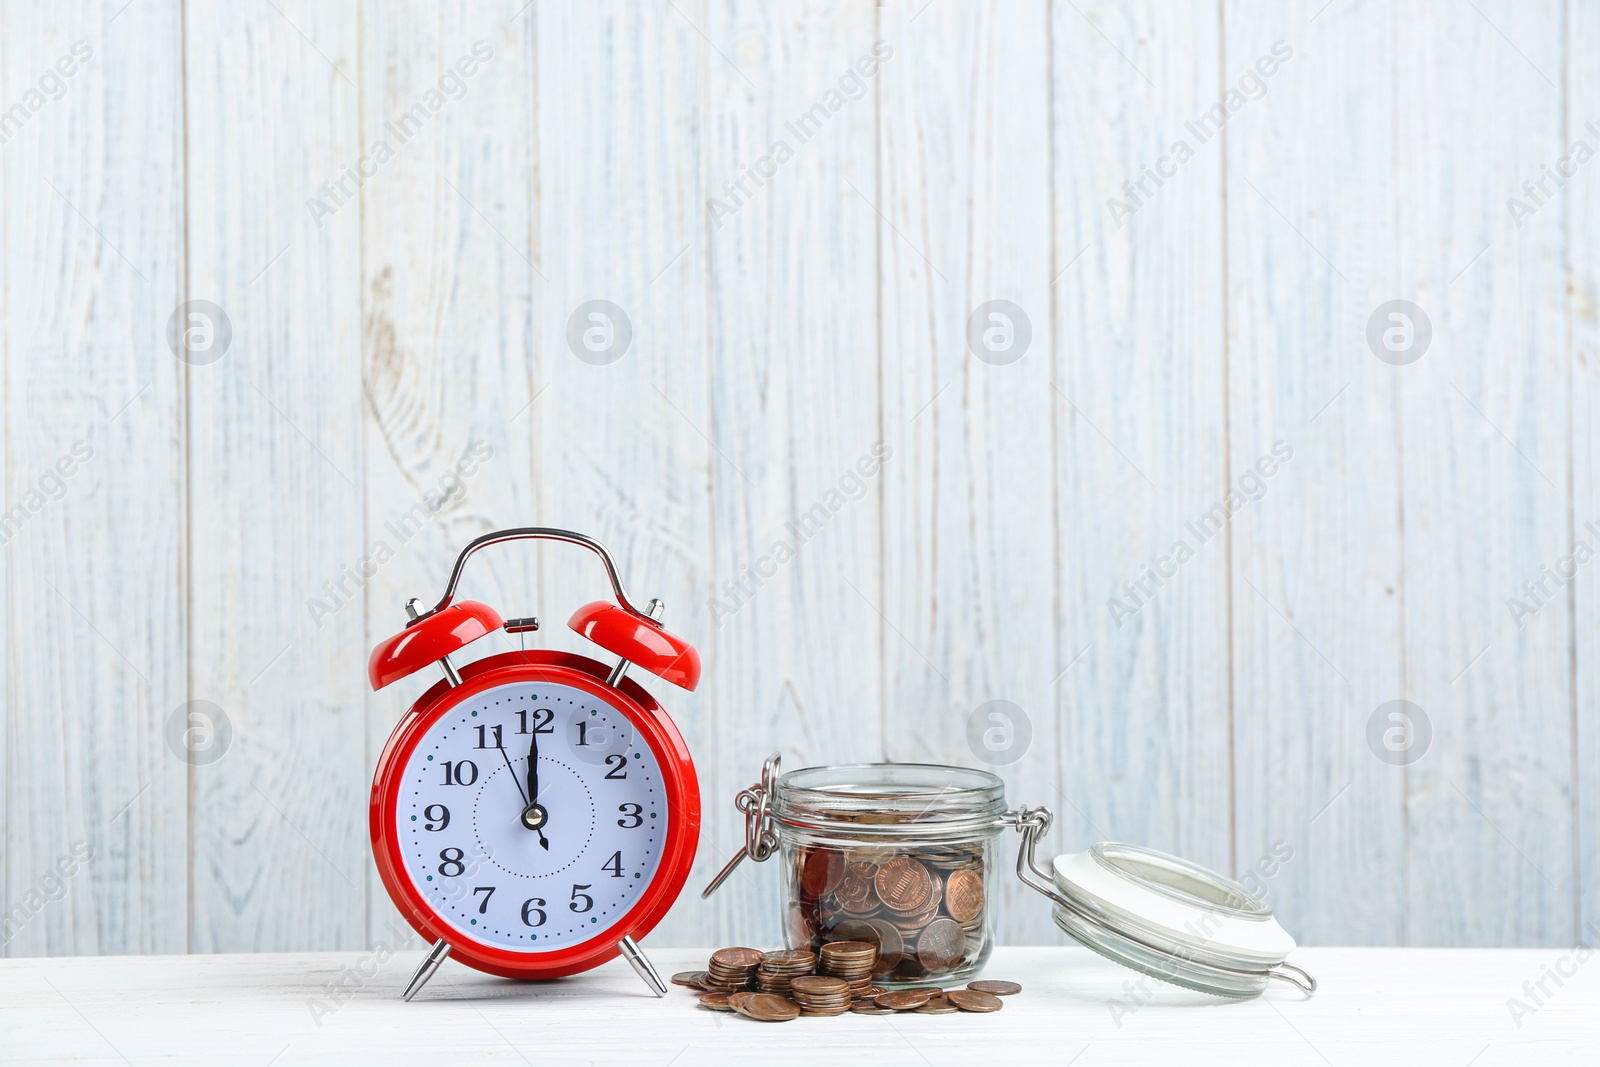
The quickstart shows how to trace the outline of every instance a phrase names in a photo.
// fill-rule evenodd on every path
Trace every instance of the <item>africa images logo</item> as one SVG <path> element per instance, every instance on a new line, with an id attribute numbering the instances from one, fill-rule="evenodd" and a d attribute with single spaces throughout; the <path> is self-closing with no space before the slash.
<path id="1" fill-rule="evenodd" d="M 1161 188 L 1179 175 L 1179 168 L 1195 158 L 1199 150 L 1219 134 L 1228 122 L 1250 102 L 1264 98 L 1267 94 L 1267 83 L 1295 53 L 1283 39 L 1273 43 L 1269 54 L 1263 54 L 1215 104 L 1184 124 L 1185 134 L 1172 142 L 1167 153 L 1159 157 L 1153 166 L 1145 165 L 1138 176 L 1124 181 L 1121 190 L 1125 198 L 1107 197 L 1106 207 L 1118 229 L 1129 218 L 1153 200 Z"/>

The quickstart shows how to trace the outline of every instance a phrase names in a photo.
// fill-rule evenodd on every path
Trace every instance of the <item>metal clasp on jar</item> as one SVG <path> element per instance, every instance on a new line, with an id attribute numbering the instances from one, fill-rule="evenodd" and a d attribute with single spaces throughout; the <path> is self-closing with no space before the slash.
<path id="1" fill-rule="evenodd" d="M 739 793 L 735 799 L 735 806 L 745 817 L 746 841 L 744 849 L 736 853 L 705 888 L 701 894 L 702 899 L 707 898 L 722 885 L 744 859 L 749 858 L 759 863 L 767 860 L 778 847 L 779 841 L 775 823 L 768 810 L 776 791 L 780 770 L 780 756 L 775 754 L 764 760 L 760 781 Z"/>

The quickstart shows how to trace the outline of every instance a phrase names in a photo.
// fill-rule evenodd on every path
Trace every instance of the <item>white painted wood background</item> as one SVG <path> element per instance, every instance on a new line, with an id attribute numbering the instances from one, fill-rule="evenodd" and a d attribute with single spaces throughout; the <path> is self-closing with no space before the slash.
<path id="1" fill-rule="evenodd" d="M 5 559 L 2 887 L 7 955 L 351 949 L 391 937 L 392 908 L 370 869 L 365 800 L 377 750 L 420 683 L 367 693 L 365 652 L 402 623 L 405 597 L 435 597 L 462 543 L 501 525 L 560 524 L 598 535 L 706 658 L 706 684 L 692 697 L 657 686 L 697 755 L 708 810 L 695 887 L 739 845 L 731 798 L 773 750 L 788 764 L 887 758 L 975 763 L 966 723 L 986 701 L 1012 701 L 1032 723 L 1030 748 L 1004 771 L 1012 802 L 1052 806 L 1062 851 L 1105 836 L 1145 843 L 1257 879 L 1303 943 L 1554 946 L 1595 939 L 1600 916 L 1600 579 L 1586 562 L 1518 626 L 1507 605 L 1600 525 L 1599 162 L 1586 162 L 1519 225 L 1507 205 L 1581 141 L 1600 150 L 1600 7 L 1593 0 L 1098 2 L 672 0 L 668 3 L 9 0 L 0 4 L 0 279 L 4 318 Z M 475 561 L 466 592 L 554 622 L 604 589 L 589 560 L 511 547 Z M 686 893 L 654 944 L 772 943 L 778 871 L 748 867 L 708 904 Z M 881 469 L 727 618 L 711 610 L 880 440 L 893 452 Z M 330 215 L 309 209 L 479 42 L 493 55 Z M 204 298 L 226 310 L 232 346 L 208 366 L 176 360 L 164 337 L 178 303 Z M 569 315 L 592 298 L 624 308 L 634 339 L 619 363 L 581 362 L 565 342 Z M 1432 346 L 1407 367 L 1377 360 L 1365 337 L 1375 307 L 1414 300 L 1432 321 Z M 968 351 L 968 316 L 996 298 L 1022 307 L 1032 331 L 1022 359 L 998 366 Z M 1420 761 L 1391 766 L 1368 748 L 1368 719 L 1397 698 L 1422 707 L 1433 735 Z M 191 699 L 223 708 L 232 736 L 217 762 L 191 765 L 167 747 L 168 719 Z M 1211 541 L 1187 530 L 1281 440 L 1294 454 Z M 878 42 L 893 54 L 804 144 L 787 129 Z M 1278 42 L 1291 54 L 1204 144 L 1189 129 Z M 1121 627 L 1107 603 L 1184 538 L 1198 549 Z M 1060 941 L 1042 902 L 1007 882 L 1001 928 L 1010 943 Z M 1126 219 L 1107 206 L 1182 139 L 1196 151 Z M 780 138 L 794 158 L 716 206 Z M 390 529 L 439 486 L 455 490 L 412 536 Z M 80 440 L 93 452 L 58 493 L 50 470 Z M 80 40 L 93 52 L 68 79 L 49 74 Z M 363 581 L 349 579 L 380 541 L 394 553 Z M 458 488 L 447 479 L 475 449 L 492 453 Z M 79 841 L 93 858 L 50 874 Z"/>

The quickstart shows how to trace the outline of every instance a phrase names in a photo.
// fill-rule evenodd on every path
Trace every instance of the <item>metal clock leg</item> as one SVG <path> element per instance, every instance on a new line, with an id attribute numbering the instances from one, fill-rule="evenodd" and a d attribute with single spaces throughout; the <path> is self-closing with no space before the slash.
<path id="1" fill-rule="evenodd" d="M 626 936 L 617 944 L 622 955 L 651 989 L 658 998 L 666 996 L 668 988 L 657 970 L 644 954 L 640 947 L 631 936 Z"/>
<path id="2" fill-rule="evenodd" d="M 431 978 L 450 953 L 450 947 L 445 940 L 441 939 L 435 943 L 422 963 L 412 977 L 402 995 L 403 1000 L 409 1002 L 414 996 Z"/>

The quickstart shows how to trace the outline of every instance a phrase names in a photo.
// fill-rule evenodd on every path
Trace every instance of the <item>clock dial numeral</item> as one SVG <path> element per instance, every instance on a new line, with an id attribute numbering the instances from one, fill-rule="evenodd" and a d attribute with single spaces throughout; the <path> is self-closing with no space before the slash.
<path id="1" fill-rule="evenodd" d="M 611 877 L 616 878 L 622 878 L 622 863 L 620 849 L 612 854 L 606 863 L 602 864 L 601 869 L 610 873 Z"/>
<path id="2" fill-rule="evenodd" d="M 537 708 L 532 710 L 533 722 L 533 732 L 539 734 L 553 734 L 554 730 L 553 724 L 554 714 L 553 710 L 546 708 Z M 529 710 L 520 708 L 516 713 L 519 721 L 518 735 L 529 735 Z"/>
<path id="3" fill-rule="evenodd" d="M 572 912 L 580 914 L 589 912 L 594 906 L 593 896 L 579 891 L 591 889 L 593 885 L 583 884 L 573 884 L 571 892 L 571 897 L 568 907 Z"/>
<path id="4" fill-rule="evenodd" d="M 582 747 L 586 747 L 590 744 L 587 738 L 587 732 L 588 722 L 580 720 L 576 723 L 578 734 L 576 745 Z"/>
<path id="5" fill-rule="evenodd" d="M 624 817 L 616 820 L 616 824 L 620 827 L 627 829 L 636 828 L 643 824 L 642 805 L 635 803 L 622 803 L 617 809 L 619 814 Z"/>
<path id="6" fill-rule="evenodd" d="M 502 727 L 498 724 L 491 727 L 480 725 L 476 727 L 477 737 L 476 748 L 481 749 L 498 749 L 503 748 L 502 733 Z M 485 743 L 488 735 L 493 737 L 494 741 L 492 745 Z"/>
<path id="7" fill-rule="evenodd" d="M 609 769 L 604 777 L 609 780 L 623 780 L 627 778 L 626 767 L 626 757 L 621 754 L 615 753 L 606 757 L 604 762 Z"/>
<path id="8" fill-rule="evenodd" d="M 471 786 L 476 783 L 478 776 L 478 768 L 472 760 L 460 760 L 443 762 L 444 784 L 449 785 Z"/>
<path id="9" fill-rule="evenodd" d="M 455 877 L 461 875 L 465 869 L 463 849 L 450 847 L 440 851 L 438 858 L 442 861 L 437 868 L 439 874 L 446 877 Z"/>
<path id="10" fill-rule="evenodd" d="M 527 926 L 536 928 L 545 924 L 547 916 L 543 908 L 547 902 L 542 898 L 534 897 L 524 901 L 521 910 L 521 921 Z M 531 919 L 530 916 L 537 916 Z"/>
<path id="11" fill-rule="evenodd" d="M 448 808 L 442 804 L 431 804 L 424 809 L 423 813 L 426 820 L 423 825 L 426 830 L 436 832 L 446 829 L 449 825 L 451 816 Z"/>
<path id="12" fill-rule="evenodd" d="M 473 895 L 484 894 L 477 910 L 480 915 L 487 914 L 487 910 L 488 904 L 494 893 L 497 887 L 474 887 L 472 891 Z"/>

